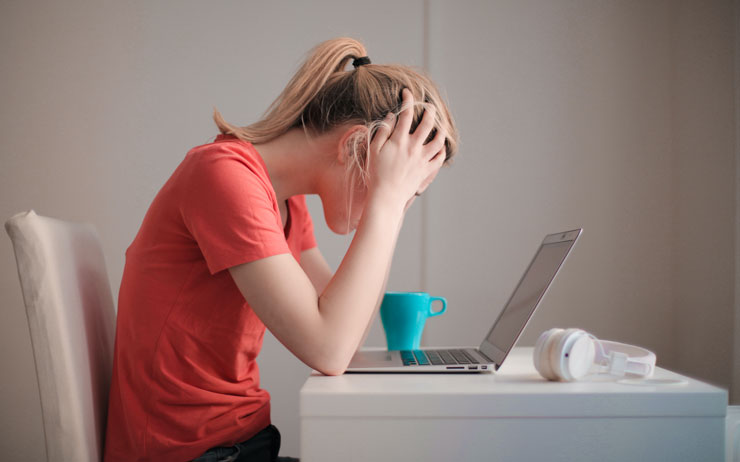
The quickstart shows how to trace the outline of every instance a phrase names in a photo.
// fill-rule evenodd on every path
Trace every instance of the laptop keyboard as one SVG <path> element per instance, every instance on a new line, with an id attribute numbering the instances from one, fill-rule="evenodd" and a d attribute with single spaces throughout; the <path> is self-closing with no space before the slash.
<path id="1" fill-rule="evenodd" d="M 475 358 L 463 350 L 459 349 L 451 349 L 449 350 L 401 350 L 400 353 L 404 366 L 428 365 L 475 364 L 481 364 Z"/>

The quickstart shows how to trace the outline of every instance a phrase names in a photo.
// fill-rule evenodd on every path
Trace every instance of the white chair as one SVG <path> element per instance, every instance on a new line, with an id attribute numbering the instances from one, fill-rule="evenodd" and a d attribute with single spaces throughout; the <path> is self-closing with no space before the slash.
<path id="1" fill-rule="evenodd" d="M 5 227 L 13 243 L 33 347 L 41 404 L 47 461 L 102 461 L 109 388 L 112 370 L 115 312 L 108 277 L 98 235 L 92 226 L 67 222 L 37 215 L 33 210 L 15 215 L 6 222 Z"/>

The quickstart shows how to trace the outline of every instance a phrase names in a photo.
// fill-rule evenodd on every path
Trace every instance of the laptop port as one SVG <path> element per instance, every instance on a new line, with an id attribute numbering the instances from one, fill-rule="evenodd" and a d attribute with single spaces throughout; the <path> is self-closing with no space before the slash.
<path id="1" fill-rule="evenodd" d="M 478 368 L 478 366 L 468 366 L 468 369 L 471 370 L 477 370 Z"/>
<path id="2" fill-rule="evenodd" d="M 447 366 L 446 369 L 454 370 L 458 370 L 460 369 L 464 370 L 466 368 L 463 366 Z"/>

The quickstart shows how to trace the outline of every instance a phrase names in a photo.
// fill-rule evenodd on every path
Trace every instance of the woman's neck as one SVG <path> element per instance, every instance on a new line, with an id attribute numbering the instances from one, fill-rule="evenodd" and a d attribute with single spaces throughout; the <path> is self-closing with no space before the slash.
<path id="1" fill-rule="evenodd" d="M 317 182 L 321 171 L 330 159 L 331 153 L 336 151 L 336 137 L 330 132 L 324 135 L 314 136 L 309 135 L 301 128 L 293 128 L 287 132 L 267 142 L 254 145 L 265 163 L 271 182 L 276 194 L 278 203 L 282 203 L 290 197 L 301 194 L 312 194 L 317 192 Z"/>

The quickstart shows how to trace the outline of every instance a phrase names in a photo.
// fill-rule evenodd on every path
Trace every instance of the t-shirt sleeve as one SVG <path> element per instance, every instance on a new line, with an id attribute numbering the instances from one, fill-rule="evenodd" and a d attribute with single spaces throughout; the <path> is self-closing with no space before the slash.
<path id="1" fill-rule="evenodd" d="M 183 176 L 185 180 L 181 212 L 184 224 L 197 243 L 206 261 L 209 271 L 214 274 L 230 267 L 279 254 L 290 253 L 284 234 L 280 217 L 270 188 L 249 163 L 235 154 L 209 155 L 191 163 L 189 173 Z"/>

